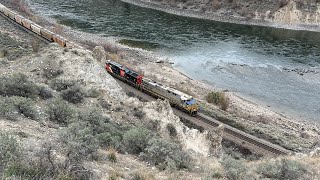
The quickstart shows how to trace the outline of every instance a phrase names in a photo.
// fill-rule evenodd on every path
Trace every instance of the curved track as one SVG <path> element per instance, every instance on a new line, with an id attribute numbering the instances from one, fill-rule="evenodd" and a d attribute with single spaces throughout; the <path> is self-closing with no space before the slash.
<path id="1" fill-rule="evenodd" d="M 224 133 L 223 138 L 227 140 L 231 141 L 239 145 L 249 149 L 257 153 L 267 155 L 287 155 L 292 153 L 292 152 L 281 147 L 266 141 L 258 138 L 246 133 L 227 125 L 209 117 L 199 113 L 194 117 L 193 117 L 178 110 L 174 110 L 176 115 L 187 119 L 201 126 L 205 129 L 209 129 L 218 126 L 222 124 L 224 127 Z M 45 42 L 49 43 L 53 42 L 33 32 L 17 23 L 1 13 L 2 16 L 19 27 L 30 33 L 30 34 L 39 38 Z M 132 90 L 141 95 L 144 94 L 144 99 L 150 100 L 151 97 L 125 83 L 118 80 L 119 84 L 125 88 L 123 89 L 128 89 Z M 148 96 L 148 98 L 145 97 Z"/>

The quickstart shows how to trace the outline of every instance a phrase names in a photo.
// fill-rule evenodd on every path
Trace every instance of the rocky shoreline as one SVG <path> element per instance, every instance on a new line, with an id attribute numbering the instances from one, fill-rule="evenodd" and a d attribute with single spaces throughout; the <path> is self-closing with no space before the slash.
<path id="1" fill-rule="evenodd" d="M 201 13 L 200 11 L 181 9 L 172 7 L 166 4 L 155 3 L 154 1 L 138 0 L 120 0 L 123 2 L 127 3 L 146 8 L 148 8 L 156 10 L 165 12 L 171 14 L 181 16 L 201 19 L 205 19 L 209 20 L 222 22 L 227 23 L 246 25 L 255 26 L 259 26 L 276 28 L 294 30 L 305 31 L 309 31 L 320 32 L 320 29 L 318 25 L 296 24 L 287 24 L 274 22 L 271 20 L 264 20 L 260 18 L 249 18 L 238 16 L 232 16 L 221 14 L 211 12 L 207 12 Z"/>

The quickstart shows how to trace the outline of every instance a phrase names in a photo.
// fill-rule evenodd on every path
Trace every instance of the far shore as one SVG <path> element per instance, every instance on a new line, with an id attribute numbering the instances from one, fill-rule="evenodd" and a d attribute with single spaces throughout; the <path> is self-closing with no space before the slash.
<path id="1" fill-rule="evenodd" d="M 320 26 L 316 25 L 300 24 L 285 24 L 274 22 L 268 21 L 261 19 L 249 19 L 244 17 L 236 16 L 225 16 L 220 14 L 214 13 L 201 13 L 198 11 L 188 10 L 184 10 L 171 7 L 155 3 L 143 1 L 144 0 L 120 0 L 120 1 L 138 6 L 152 9 L 164 12 L 175 15 L 194 18 L 203 19 L 221 22 L 228 23 L 246 25 L 256 26 L 269 27 L 275 28 L 292 30 L 305 31 L 320 32 Z"/>

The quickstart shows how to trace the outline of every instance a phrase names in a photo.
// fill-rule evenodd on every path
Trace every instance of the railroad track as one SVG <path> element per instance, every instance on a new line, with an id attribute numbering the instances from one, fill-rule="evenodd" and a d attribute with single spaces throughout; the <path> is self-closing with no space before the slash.
<path id="1" fill-rule="evenodd" d="M 54 41 L 49 41 L 49 40 L 37 34 L 22 26 L 2 13 L 0 13 L 1 17 L 13 24 L 15 25 L 15 27 L 24 31 L 32 36 L 37 38 L 43 42 L 47 44 L 51 43 Z"/>
<path id="2" fill-rule="evenodd" d="M 217 127 L 222 124 L 224 127 L 224 138 L 228 140 L 232 140 L 235 143 L 242 146 L 260 153 L 271 155 L 287 155 L 292 154 L 292 151 L 286 149 L 280 146 L 276 145 L 264 140 L 239 130 L 228 125 L 224 124 L 205 115 L 200 113 L 199 113 L 194 117 L 201 121 L 211 126 L 216 127 Z"/>
<path id="3" fill-rule="evenodd" d="M 276 145 L 248 134 L 230 126 L 222 123 L 216 120 L 204 115 L 200 113 L 198 113 L 195 117 L 191 117 L 191 116 L 184 113 L 183 114 L 185 115 L 177 115 L 179 116 L 183 116 L 184 118 L 188 116 L 188 118 L 194 118 L 202 122 L 201 126 L 205 129 L 209 129 L 213 127 L 217 127 L 221 124 L 223 124 L 224 128 L 224 133 L 223 138 L 227 140 L 231 141 L 241 146 L 249 149 L 256 152 L 267 155 L 287 155 L 292 153 L 291 151 L 287 150 L 282 147 Z M 32 35 L 39 38 L 40 39 L 47 43 L 52 43 L 47 38 L 43 37 L 27 28 L 26 28 L 22 26 L 5 15 L 1 13 L 0 13 L 4 18 L 13 23 L 17 25 Z M 129 86 L 131 89 L 135 89 L 137 91 L 134 87 L 132 87 L 127 84 L 125 85 Z M 140 92 L 140 94 L 144 92 L 138 91 Z M 149 95 L 144 94 L 148 97 Z M 122 81 L 122 85 L 124 84 Z M 62 45 L 65 46 L 65 44 Z"/>

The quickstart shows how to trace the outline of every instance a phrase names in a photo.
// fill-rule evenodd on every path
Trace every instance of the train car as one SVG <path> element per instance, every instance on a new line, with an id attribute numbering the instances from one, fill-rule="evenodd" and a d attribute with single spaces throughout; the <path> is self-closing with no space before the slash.
<path id="1" fill-rule="evenodd" d="M 41 31 L 42 27 L 39 25 L 35 23 L 31 23 L 30 28 L 31 26 L 31 31 L 32 31 L 37 34 L 41 36 Z"/>
<path id="2" fill-rule="evenodd" d="M 41 31 L 41 36 L 45 38 L 50 41 L 54 41 L 53 40 L 54 33 L 44 28 L 41 28 L 40 33 Z"/>
<path id="3" fill-rule="evenodd" d="M 22 20 L 22 25 L 26 28 L 30 30 L 31 30 L 31 27 L 32 21 L 29 20 L 25 18 L 23 19 Z"/>
<path id="4" fill-rule="evenodd" d="M 4 7 L 3 10 L 3 14 L 6 14 L 4 15 L 9 16 L 9 14 L 10 10 L 8 8 Z"/>
<path id="5" fill-rule="evenodd" d="M 18 24 L 22 25 L 22 21 L 24 18 L 24 17 L 17 14 L 15 16 L 15 20 Z"/>
<path id="6" fill-rule="evenodd" d="M 143 88 L 145 92 L 146 90 L 149 94 L 154 95 L 161 98 L 162 99 L 167 99 L 170 103 L 172 105 L 179 108 L 186 112 L 190 114 L 196 114 L 198 110 L 198 106 L 195 100 L 192 96 L 186 94 L 173 88 L 165 86 L 150 79 L 144 78 L 143 79 Z"/>
<path id="7" fill-rule="evenodd" d="M 13 20 L 15 20 L 16 13 L 12 11 L 11 10 L 8 14 L 8 17 Z"/>
<path id="8" fill-rule="evenodd" d="M 4 8 L 5 10 L 6 8 L 4 5 L 0 3 L 0 12 L 3 13 L 4 12 Z"/>
<path id="9" fill-rule="evenodd" d="M 130 84 L 137 87 L 142 85 L 142 82 L 143 76 L 136 72 L 127 68 L 122 65 L 112 61 L 108 60 L 106 63 L 106 70 L 112 75 L 113 75 L 122 80 L 125 81 Z"/>
<path id="10" fill-rule="evenodd" d="M 55 34 L 53 36 L 53 41 L 59 44 L 60 46 L 65 47 L 66 47 L 67 42 L 68 41 L 59 35 Z"/>

